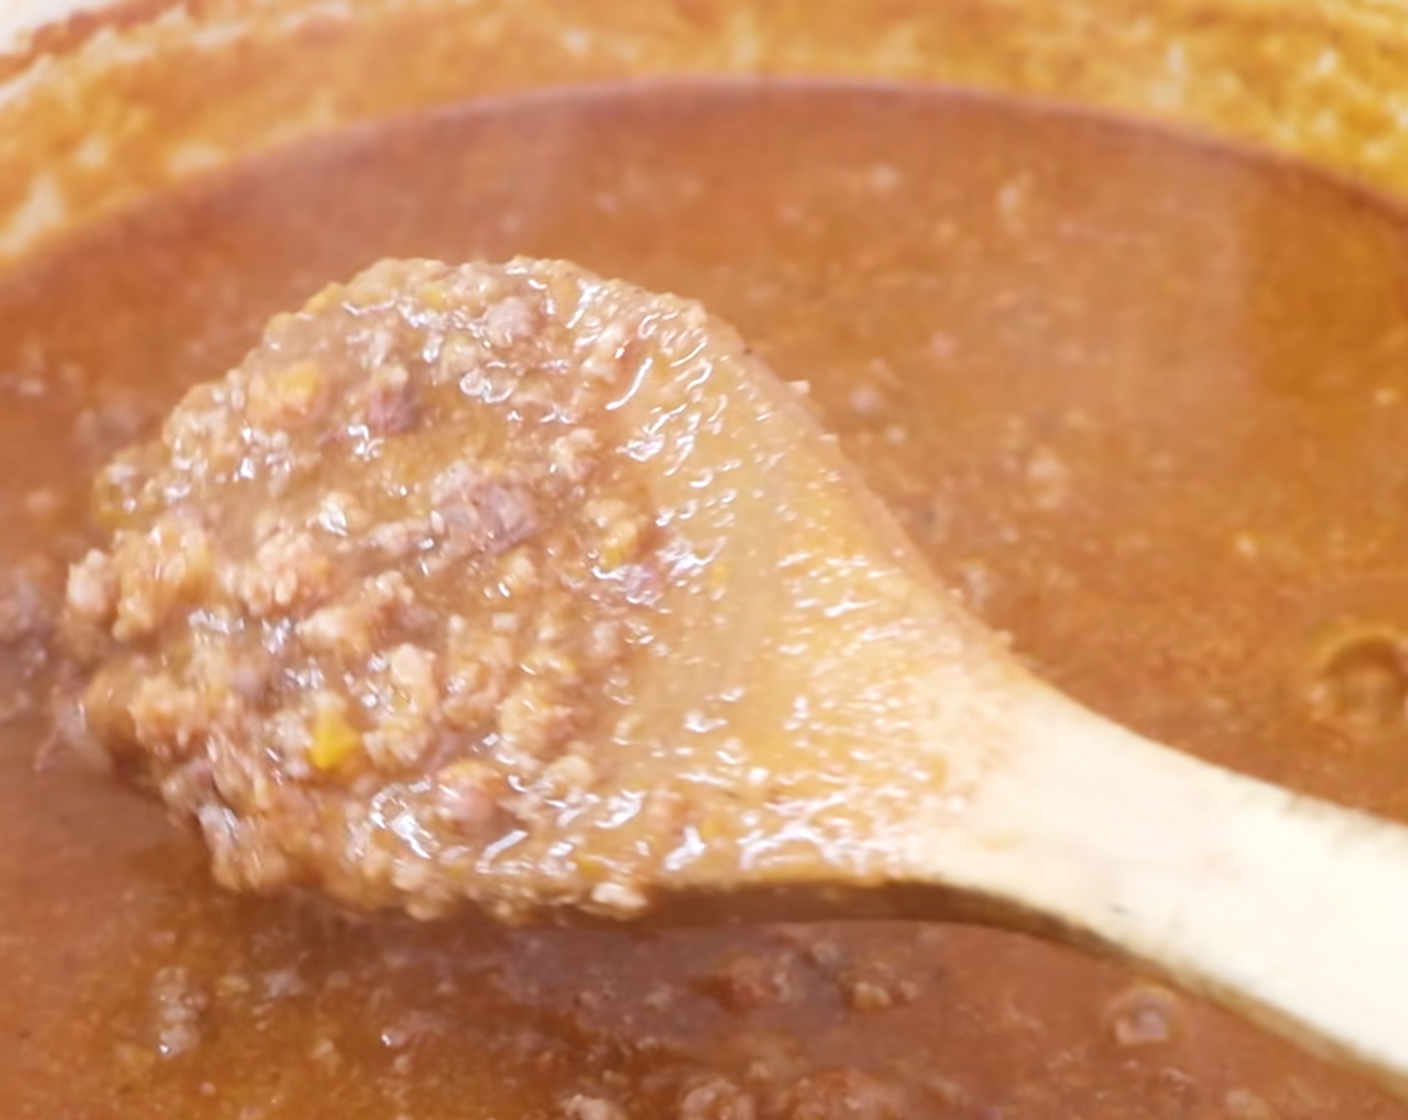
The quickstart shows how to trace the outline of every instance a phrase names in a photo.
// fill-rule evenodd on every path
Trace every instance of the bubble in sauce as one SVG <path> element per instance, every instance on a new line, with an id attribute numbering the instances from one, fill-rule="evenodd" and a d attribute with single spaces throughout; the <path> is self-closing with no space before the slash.
<path id="1" fill-rule="evenodd" d="M 1330 643 L 1320 656 L 1309 691 L 1309 700 L 1316 720 L 1355 736 L 1379 734 L 1404 727 L 1408 708 L 1408 647 L 1401 636 L 1388 631 L 1362 630 L 1341 636 Z"/>
<path id="2" fill-rule="evenodd" d="M 1153 983 L 1141 982 L 1127 987 L 1115 996 L 1105 1008 L 1104 1019 L 1106 1030 L 1115 1043 L 1123 1047 L 1142 1047 L 1167 1044 L 1175 1041 L 1182 1031 L 1182 1003 L 1180 997 L 1168 988 Z"/>

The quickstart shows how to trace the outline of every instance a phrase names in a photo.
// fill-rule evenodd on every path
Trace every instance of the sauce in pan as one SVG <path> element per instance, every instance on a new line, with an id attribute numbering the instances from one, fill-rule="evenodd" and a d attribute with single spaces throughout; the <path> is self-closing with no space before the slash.
<path id="1" fill-rule="evenodd" d="M 338 916 L 308 904 L 240 899 L 213 886 L 198 843 L 168 827 L 160 808 L 63 758 L 36 773 L 34 755 L 49 737 L 52 624 L 67 565 L 88 547 L 89 482 L 113 451 L 145 436 L 188 387 L 239 364 L 268 317 L 384 256 L 503 260 L 519 254 L 575 260 L 601 274 L 698 299 L 733 324 L 784 378 L 806 381 L 844 445 L 964 600 L 1063 690 L 1138 730 L 1220 763 L 1316 794 L 1408 820 L 1408 222 L 1390 205 L 1298 168 L 1111 121 L 936 90 L 814 85 L 678 84 L 536 96 L 380 125 L 229 170 L 57 243 L 0 277 L 0 711 L 0 1112 L 9 1117 L 260 1117 L 815 1120 L 951 1117 L 975 1120 L 1369 1118 L 1402 1114 L 1368 1087 L 1117 966 L 1011 935 L 936 925 L 866 923 L 667 933 L 535 931 Z"/>

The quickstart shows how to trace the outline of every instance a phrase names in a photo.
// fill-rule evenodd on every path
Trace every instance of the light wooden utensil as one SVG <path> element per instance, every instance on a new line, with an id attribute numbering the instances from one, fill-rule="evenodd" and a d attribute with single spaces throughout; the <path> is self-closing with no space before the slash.
<path id="1" fill-rule="evenodd" d="M 971 919 L 1099 946 L 1142 964 L 1320 1053 L 1361 1069 L 1408 1096 L 1408 830 L 1213 767 L 1124 730 L 1037 680 L 943 588 L 795 391 L 750 358 L 716 363 L 707 377 L 642 384 L 622 408 L 654 443 L 661 468 L 654 498 L 711 577 L 668 605 L 677 627 L 674 651 L 646 669 L 636 688 L 645 725 L 695 705 L 717 751 L 684 751 L 678 766 L 721 803 L 718 814 L 705 814 L 688 857 L 665 862 L 646 885 L 665 913 L 789 917 L 878 913 Z"/>

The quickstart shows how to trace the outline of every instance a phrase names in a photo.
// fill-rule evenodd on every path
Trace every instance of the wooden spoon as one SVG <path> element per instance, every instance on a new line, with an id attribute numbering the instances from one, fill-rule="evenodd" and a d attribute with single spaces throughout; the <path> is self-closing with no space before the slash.
<path id="1" fill-rule="evenodd" d="M 1042 683 L 948 594 L 797 396 L 758 362 L 716 363 L 708 383 L 691 386 L 689 407 L 661 413 L 658 386 L 644 386 L 627 406 L 668 445 L 654 495 L 662 509 L 690 508 L 695 548 L 712 557 L 716 593 L 675 602 L 681 647 L 636 686 L 646 723 L 693 704 L 702 726 L 722 725 L 740 754 L 689 859 L 659 865 L 647 886 L 665 918 L 690 913 L 788 917 L 882 913 L 973 920 L 1100 947 L 1140 963 L 1318 1052 L 1362 1069 L 1408 1097 L 1408 830 L 1207 765 L 1120 728 Z M 767 789 L 754 798 L 742 793 L 752 770 Z"/>

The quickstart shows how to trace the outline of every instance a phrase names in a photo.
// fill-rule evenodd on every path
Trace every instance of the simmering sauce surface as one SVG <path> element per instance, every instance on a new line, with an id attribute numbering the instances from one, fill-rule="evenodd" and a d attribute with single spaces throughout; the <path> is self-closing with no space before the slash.
<path id="1" fill-rule="evenodd" d="M 32 766 L 46 735 L 45 608 L 85 545 L 89 479 L 115 449 L 145 434 L 187 387 L 237 364 L 269 316 L 381 257 L 569 257 L 602 274 L 699 299 L 735 325 L 785 378 L 808 381 L 828 424 L 964 600 L 1061 688 L 1140 732 L 1291 787 L 1408 820 L 1408 519 L 1401 515 L 1408 470 L 1408 227 L 1396 209 L 1305 171 L 1106 121 L 923 89 L 735 85 L 658 87 L 552 95 L 396 122 L 234 170 L 86 231 L 0 278 L 0 812 L 1 1112 L 10 1117 L 708 1118 L 968 1117 L 986 1119 L 1393 1117 L 1401 1112 L 1367 1087 L 1118 967 L 1014 936 L 929 924 L 862 924 L 654 934 L 518 931 L 343 918 L 306 904 L 235 899 L 211 885 L 199 845 L 105 776 Z"/>

